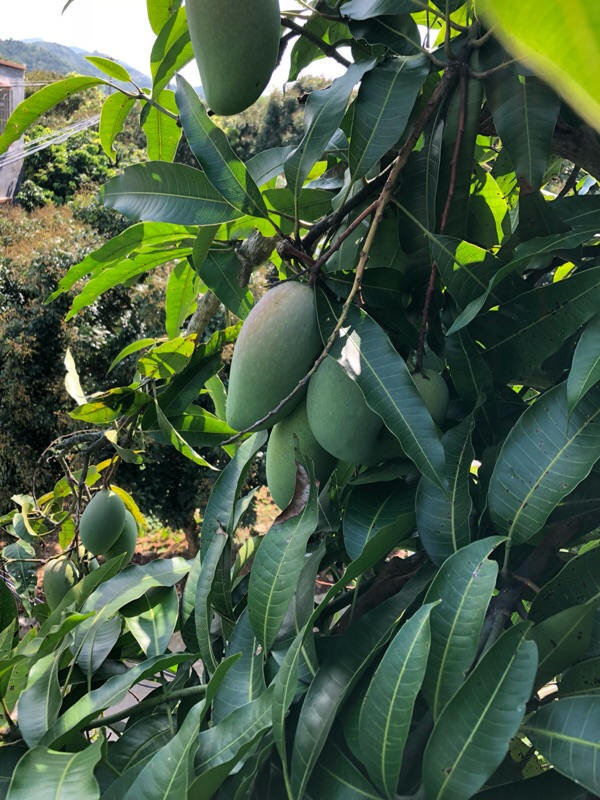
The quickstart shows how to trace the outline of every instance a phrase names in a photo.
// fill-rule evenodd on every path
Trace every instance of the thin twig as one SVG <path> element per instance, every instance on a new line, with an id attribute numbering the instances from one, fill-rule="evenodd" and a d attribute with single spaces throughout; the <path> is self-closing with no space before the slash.
<path id="1" fill-rule="evenodd" d="M 321 49 L 324 53 L 346 67 L 350 67 L 351 63 L 339 53 L 334 45 L 328 44 L 303 26 L 299 25 L 285 16 L 282 20 L 282 26 L 285 27 L 299 35 L 304 37 Z"/>
<path id="2" fill-rule="evenodd" d="M 440 223 L 439 233 L 443 234 L 447 224 L 450 210 L 455 191 L 459 157 L 466 123 L 467 90 L 467 74 L 463 68 L 460 78 L 460 102 L 457 135 L 451 163 L 451 171 L 448 191 Z M 437 270 L 437 262 L 433 261 L 427 290 L 423 308 L 416 358 L 416 367 L 418 371 L 422 371 L 422 365 L 430 305 L 434 293 Z"/>
<path id="3" fill-rule="evenodd" d="M 174 690 L 166 695 L 158 697 L 150 697 L 111 715 L 97 718 L 93 720 L 83 727 L 81 731 L 87 731 L 106 726 L 110 727 L 114 723 L 128 718 L 133 714 L 137 714 L 141 711 L 154 708 L 174 701 L 190 697 L 201 696 L 205 694 L 206 690 L 206 685 L 199 685 L 201 686 L 189 687 L 178 690 Z"/>

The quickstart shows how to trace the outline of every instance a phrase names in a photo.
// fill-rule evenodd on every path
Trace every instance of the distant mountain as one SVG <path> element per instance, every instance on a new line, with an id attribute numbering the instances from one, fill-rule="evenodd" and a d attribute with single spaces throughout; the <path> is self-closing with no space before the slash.
<path id="1" fill-rule="evenodd" d="M 39 39 L 26 41 L 21 41 L 10 39 L 4 40 L 0 39 L 0 59 L 26 64 L 28 71 L 41 70 L 55 72 L 62 74 L 75 73 L 97 77 L 103 75 L 100 71 L 85 59 L 85 55 L 103 56 L 109 58 L 106 54 L 95 52 L 91 53 L 76 47 L 71 48 L 60 44 L 47 42 Z M 150 77 L 127 65 L 123 64 L 135 82 L 142 86 L 151 86 L 151 81 Z"/>

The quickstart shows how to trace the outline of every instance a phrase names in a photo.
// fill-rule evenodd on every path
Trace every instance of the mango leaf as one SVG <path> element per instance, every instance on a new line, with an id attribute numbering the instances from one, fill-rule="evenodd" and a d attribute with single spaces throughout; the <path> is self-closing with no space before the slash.
<path id="1" fill-rule="evenodd" d="M 532 603 L 528 617 L 532 622 L 540 622 L 554 615 L 567 608 L 593 601 L 600 601 L 600 547 L 594 547 L 567 562 L 560 572 L 543 586 Z"/>
<path id="2" fill-rule="evenodd" d="M 423 764 L 423 776 L 425 789 L 430 800 L 461 800 L 472 797 L 496 770 L 506 755 L 510 739 L 515 735 L 524 716 L 526 703 L 530 696 L 537 665 L 537 655 L 535 643 L 524 639 L 528 625 L 522 624 L 507 630 L 486 653 L 440 713 L 426 747 Z"/>
<path id="3" fill-rule="evenodd" d="M 468 211 L 467 229 L 469 233 L 469 239 L 487 249 L 501 244 L 505 238 L 511 231 L 510 224 L 509 207 L 502 191 L 492 175 L 481 166 L 476 165 L 473 170 L 473 178 L 470 188 L 470 197 Z"/>
<path id="4" fill-rule="evenodd" d="M 490 305 L 489 296 L 506 298 L 506 289 L 514 287 L 516 289 L 525 287 L 518 287 L 514 276 L 523 272 L 531 262 L 543 255 L 548 255 L 558 250 L 567 250 L 575 248 L 595 235 L 597 227 L 565 233 L 555 234 L 540 237 L 524 242 L 515 248 L 512 259 L 493 274 L 484 293 L 478 297 L 470 301 L 458 316 L 449 330 L 447 335 L 451 335 L 470 323 L 485 305 Z M 494 290 L 499 288 L 494 296 Z M 521 293 L 517 290 L 514 294 Z M 504 286 L 499 286 L 504 282 Z"/>
<path id="5" fill-rule="evenodd" d="M 304 121 L 306 133 L 300 143 L 287 157 L 285 163 L 285 174 L 289 188 L 298 195 L 306 178 L 314 165 L 321 156 L 326 146 L 340 124 L 353 88 L 360 81 L 364 74 L 374 66 L 374 60 L 357 64 L 351 64 L 344 75 L 334 80 L 330 87 L 310 93 L 305 109 Z"/>
<path id="6" fill-rule="evenodd" d="M 540 189 L 546 171 L 552 146 L 552 137 L 560 108 L 559 98 L 549 86 L 537 77 L 518 75 L 514 66 L 507 67 L 493 72 L 485 80 L 486 95 L 496 129 L 514 164 L 517 178 L 524 179 L 534 189 Z"/>
<path id="7" fill-rule="evenodd" d="M 381 800 L 381 796 L 345 752 L 333 738 L 327 742 L 327 748 L 317 762 L 305 796 L 307 800 L 320 800 L 324 798 L 331 800 Z"/>
<path id="8" fill-rule="evenodd" d="M 359 731 L 359 741 L 363 763 L 375 785 L 391 800 L 395 797 L 403 754 L 410 727 L 414 705 L 424 677 L 430 642 L 429 616 L 435 604 L 428 604 L 421 607 L 401 628 L 388 647 L 372 679 L 360 712 Z"/>
<path id="9" fill-rule="evenodd" d="M 16 591 L 27 612 L 30 613 L 37 580 L 37 566 L 35 562 L 35 552 L 32 546 L 26 542 L 20 540 L 3 547 L 2 556 L 5 561 L 4 567 L 12 580 Z"/>
<path id="10" fill-rule="evenodd" d="M 290 57 L 290 68 L 287 79 L 289 81 L 296 81 L 301 71 L 315 60 L 325 57 L 325 54 L 316 41 L 315 37 L 328 44 L 335 44 L 338 40 L 349 38 L 349 32 L 346 26 L 342 23 L 313 14 L 306 22 L 303 27 L 304 31 L 303 35 L 299 36 L 294 44 Z"/>
<path id="11" fill-rule="evenodd" d="M 350 20 L 349 25 L 350 32 L 354 38 L 372 45 L 382 44 L 394 53 L 401 55 L 412 55 L 417 53 L 421 43 L 421 38 L 417 25 L 411 16 L 405 12 L 363 20 Z"/>
<path id="12" fill-rule="evenodd" d="M 262 186 L 270 181 L 274 178 L 283 173 L 285 161 L 288 156 L 294 149 L 292 146 L 270 148 L 258 153 L 250 158 L 245 164 L 247 170 L 257 186 Z"/>
<path id="13" fill-rule="evenodd" d="M 535 379 L 539 372 L 539 365 L 562 346 L 565 340 L 577 332 L 579 328 L 596 314 L 600 295 L 600 268 L 592 268 L 555 283 L 533 289 L 501 307 L 498 311 L 490 311 L 476 318 L 472 326 L 472 333 L 485 347 L 484 357 L 499 378 L 508 382 L 528 382 L 531 375 Z"/>
<path id="14" fill-rule="evenodd" d="M 169 11 L 173 11 L 161 27 L 152 49 L 150 58 L 153 83 L 153 98 L 156 99 L 171 80 L 175 74 L 179 70 L 192 60 L 194 56 L 187 25 L 186 9 L 178 2 L 169 4 Z"/>
<path id="15" fill-rule="evenodd" d="M 294 800 L 302 799 L 307 784 L 326 741 L 339 708 L 381 648 L 386 644 L 399 621 L 430 580 L 432 571 L 423 567 L 395 596 L 385 601 L 372 611 L 366 614 L 339 639 L 331 655 L 320 665 L 307 693 L 301 710 L 295 737 L 291 768 L 291 793 Z"/>
<path id="16" fill-rule="evenodd" d="M 423 692 L 436 718 L 463 682 L 476 656 L 482 627 L 495 585 L 498 572 L 498 564 L 487 557 L 504 540 L 500 537 L 490 537 L 462 548 L 443 563 L 426 596 L 426 602 L 442 601 L 433 609 L 430 621 L 431 627 L 431 650 L 423 686 Z"/>
<path id="17" fill-rule="evenodd" d="M 259 746 L 264 738 L 264 728 L 257 725 L 257 729 L 252 731 L 249 736 L 244 736 L 242 744 L 226 756 L 226 760 L 219 760 L 219 763 L 209 767 L 194 781 L 187 796 L 189 800 L 207 800 L 214 797 L 216 792 L 230 775 L 236 776 L 240 773 L 234 769 L 239 763 L 245 764 L 244 757 L 249 751 L 255 752 L 255 746 Z"/>
<path id="18" fill-rule="evenodd" d="M 266 443 L 267 433 L 259 432 L 246 439 L 237 450 L 235 455 L 218 477 L 210 496 L 206 507 L 202 524 L 201 539 L 201 554 L 205 555 L 215 534 L 223 528 L 231 537 L 234 533 L 233 524 L 235 517 L 235 507 L 245 479 L 254 458 L 260 449 Z"/>
<path id="19" fill-rule="evenodd" d="M 202 561 L 201 570 L 196 583 L 194 610 L 195 637 L 206 670 L 210 673 L 214 673 L 217 668 L 217 661 L 213 651 L 210 627 L 213 615 L 209 599 L 214 579 L 224 550 L 227 543 L 227 533 L 222 530 L 217 530 L 213 536 L 209 547 Z"/>
<path id="20" fill-rule="evenodd" d="M 27 679 L 27 685 L 18 699 L 19 730 L 28 747 L 33 748 L 38 745 L 46 731 L 57 719 L 63 699 L 58 678 L 58 672 L 60 667 L 65 665 L 61 663 L 64 651 L 69 643 L 64 641 L 55 651 L 37 660 L 32 666 Z"/>
<path id="21" fill-rule="evenodd" d="M 179 436 L 192 448 L 214 447 L 218 445 L 224 440 L 237 433 L 225 423 L 206 410 L 196 405 L 191 405 L 184 414 L 169 418 L 169 423 Z M 144 431 L 156 441 L 161 444 L 169 444 L 169 440 L 156 420 L 156 424 L 149 424 L 144 426 Z"/>
<path id="22" fill-rule="evenodd" d="M 154 268 L 174 259 L 181 258 L 191 255 L 191 247 L 180 247 L 175 253 L 172 249 L 158 250 L 153 252 L 137 254 L 118 263 L 104 269 L 90 279 L 83 288 L 74 298 L 69 311 L 65 319 L 68 320 L 72 318 L 81 310 L 90 306 L 103 294 L 116 286 L 122 285 L 140 276 Z"/>
<path id="23" fill-rule="evenodd" d="M 106 759 L 112 773 L 118 776 L 124 773 L 137 763 L 146 759 L 170 741 L 172 737 L 172 730 L 167 713 L 154 713 L 128 725 L 126 729 L 118 739 L 109 743 Z"/>
<path id="24" fill-rule="evenodd" d="M 239 218 L 240 212 L 232 207 L 212 186 L 201 171 L 185 165 L 152 161 L 125 168 L 123 173 L 111 179 L 102 187 L 101 196 L 106 207 L 115 209 L 132 219 L 205 226 L 218 224 Z"/>
<path id="25" fill-rule="evenodd" d="M 134 783 L 124 796 L 124 800 L 136 800 L 142 796 L 145 800 L 178 800 L 187 796 L 188 790 L 194 779 L 193 759 L 198 745 L 198 734 L 206 702 L 202 700 L 189 710 L 180 728 L 167 744 L 154 754 L 137 777 Z"/>
<path id="26" fill-rule="evenodd" d="M 535 684 L 535 688 L 540 688 L 583 657 L 589 645 L 595 613 L 600 601 L 594 600 L 588 603 L 567 608 L 555 615 L 551 616 L 534 626 L 529 635 L 538 647 L 539 661 Z"/>
<path id="27" fill-rule="evenodd" d="M 97 717 L 100 713 L 117 704 L 126 697 L 131 688 L 138 683 L 163 671 L 190 661 L 190 653 L 169 653 L 145 661 L 131 668 L 126 672 L 110 678 L 97 689 L 93 690 L 82 697 L 60 716 L 44 735 L 41 741 L 41 745 L 59 747 L 68 739 L 72 732 L 80 730 Z"/>
<path id="28" fill-rule="evenodd" d="M 228 640 L 225 653 L 227 657 L 240 652 L 240 657 L 227 673 L 215 697 L 212 715 L 213 722 L 217 724 L 234 711 L 252 701 L 265 691 L 266 686 L 263 668 L 264 655 L 251 629 L 246 608 L 240 616 L 231 635 Z"/>
<path id="29" fill-rule="evenodd" d="M 195 342 L 193 337 L 177 337 L 156 346 L 147 354 L 143 355 L 138 361 L 137 367 L 140 373 L 146 377 L 154 379 L 168 379 L 183 371 L 189 362 L 194 350 Z"/>
<path id="30" fill-rule="evenodd" d="M 20 138 L 23 134 L 37 119 L 56 105 L 74 94 L 96 86 L 107 84 L 105 79 L 81 76 L 74 76 L 44 87 L 19 104 L 7 121 L 6 126 L 0 138 L 0 154 L 6 152 L 9 146 Z"/>
<path id="31" fill-rule="evenodd" d="M 210 118 L 204 106 L 193 88 L 182 76 L 178 75 L 176 98 L 183 127 L 189 146 L 207 177 L 216 190 L 235 208 L 243 213 L 255 216 L 267 216 L 267 210 L 259 190 L 242 161 L 237 157 L 231 148 L 226 135 Z"/>
<path id="32" fill-rule="evenodd" d="M 106 75 L 113 78 L 118 81 L 127 82 L 131 82 L 131 78 L 127 70 L 120 64 L 113 60 L 99 56 L 84 56 L 84 58 Z"/>
<path id="33" fill-rule="evenodd" d="M 573 357 L 572 365 L 567 380 L 567 395 L 569 411 L 572 411 L 579 401 L 591 387 L 600 381 L 600 315 L 595 315 L 587 324 L 577 344 Z"/>
<path id="34" fill-rule="evenodd" d="M 569 696 L 596 694 L 600 692 L 600 657 L 595 657 L 581 662 L 572 667 L 561 675 L 558 685 L 559 694 L 561 698 Z"/>
<path id="35" fill-rule="evenodd" d="M 237 325 L 214 333 L 206 344 L 196 345 L 194 353 L 186 369 L 172 380 L 163 391 L 158 394 L 157 402 L 163 412 L 169 419 L 185 413 L 192 402 L 197 400 L 201 390 L 207 380 L 219 371 L 222 365 L 220 354 L 221 350 L 225 345 L 235 341 L 241 326 Z M 154 406 L 149 406 L 144 415 L 142 422 L 142 428 L 151 428 L 157 424 L 156 412 Z"/>
<path id="36" fill-rule="evenodd" d="M 121 610 L 125 619 L 126 626 L 133 635 L 147 657 L 159 656 L 165 652 L 173 635 L 176 626 L 178 614 L 178 596 L 175 587 L 161 587 L 149 591 L 136 601 Z"/>
<path id="37" fill-rule="evenodd" d="M 500 4 L 491 0 L 482 0 L 478 5 L 478 10 L 495 30 L 497 35 L 509 52 L 531 67 L 571 105 L 591 125 L 600 131 L 600 100 L 595 81 L 600 65 L 599 31 L 600 27 L 600 10 L 595 3 L 589 3 L 584 0 L 576 0 L 567 7 L 559 0 L 550 0 L 544 4 L 542 15 L 536 5 L 520 4 L 518 0 L 509 0 Z M 575 29 L 572 24 L 574 19 L 578 21 Z"/>
<path id="38" fill-rule="evenodd" d="M 553 509 L 588 475 L 600 455 L 600 388 L 592 389 L 580 402 L 569 417 L 565 383 L 545 393 L 530 406 L 515 424 L 505 441 L 494 468 L 488 490 L 489 513 L 496 529 L 517 544 L 527 541 L 543 527 Z"/>
<path id="39" fill-rule="evenodd" d="M 381 416 L 388 429 L 396 436 L 405 452 L 414 462 L 420 471 L 443 490 L 447 491 L 445 455 L 434 424 L 414 384 L 403 359 L 394 348 L 382 328 L 364 312 L 355 307 L 351 307 L 343 330 L 331 353 L 360 387 L 370 408 Z M 325 342 L 335 326 L 337 313 L 328 297 L 320 291 L 317 295 L 317 311 L 322 336 Z"/>
<path id="40" fill-rule="evenodd" d="M 304 561 L 308 539 L 315 531 L 318 520 L 317 490 L 312 467 L 302 460 L 298 469 L 295 494 L 288 509 L 277 518 L 265 536 L 255 557 L 251 572 L 248 593 L 249 620 L 255 635 L 265 651 L 269 651 L 275 641 L 297 586 Z"/>
<path id="41" fill-rule="evenodd" d="M 383 527 L 393 524 L 396 530 L 397 542 L 400 542 L 414 530 L 415 522 L 415 496 L 413 487 L 406 486 L 403 482 L 392 481 L 387 483 L 356 486 L 351 489 L 344 513 L 342 526 L 346 551 L 352 560 L 359 557 L 366 543 Z"/>
<path id="42" fill-rule="evenodd" d="M 116 160 L 116 152 L 112 146 L 116 137 L 122 131 L 125 120 L 136 102 L 134 98 L 131 98 L 119 92 L 109 96 L 104 102 L 102 108 L 99 129 L 100 142 L 106 154 L 114 161 Z"/>
<path id="43" fill-rule="evenodd" d="M 142 249 L 146 255 L 151 254 L 158 249 L 162 249 L 175 248 L 182 243 L 193 239 L 198 232 L 197 228 L 162 223 L 142 222 L 131 226 L 122 233 L 107 242 L 97 250 L 89 254 L 80 262 L 72 266 L 60 281 L 57 290 L 51 294 L 46 303 L 50 302 L 63 293 L 69 290 L 79 280 L 87 275 L 95 276 L 105 269 L 116 267 L 131 255 Z M 177 255 L 177 251 L 173 249 L 171 254 L 172 258 Z"/>
<path id="44" fill-rule="evenodd" d="M 431 256 L 435 261 L 448 291 L 460 309 L 464 309 L 465 318 L 470 321 L 490 298 L 490 305 L 498 305 L 522 293 L 526 287 L 521 279 L 512 273 L 517 270 L 509 269 L 501 286 L 497 286 L 500 282 L 497 277 L 505 265 L 496 257 L 481 247 L 446 236 L 435 236 L 431 238 Z M 457 331 L 466 324 L 461 314 L 450 328 L 449 335 Z"/>
<path id="45" fill-rule="evenodd" d="M 600 758 L 600 697 L 594 695 L 560 699 L 541 708 L 523 724 L 522 730 L 540 752 L 552 765 L 556 770 L 577 783 L 584 786 L 593 794 L 598 791 L 598 773 Z"/>
<path id="46" fill-rule="evenodd" d="M 20 760 L 15 770 L 6 796 L 7 800 L 25 800 L 34 796 L 38 800 L 70 800 L 74 797 L 84 797 L 88 800 L 99 800 L 100 790 L 94 774 L 94 769 L 102 757 L 103 737 L 99 737 L 95 742 L 79 752 L 59 752 L 42 747 L 36 747 L 25 754 Z"/>
<path id="47" fill-rule="evenodd" d="M 196 452 L 194 448 L 190 445 L 163 412 L 159 404 L 157 402 L 154 407 L 161 432 L 166 441 L 173 446 L 176 450 L 199 466 L 211 469 L 217 469 Z"/>
<path id="48" fill-rule="evenodd" d="M 233 314 L 241 319 L 245 319 L 252 308 L 254 303 L 252 294 L 248 288 L 240 285 L 241 262 L 233 250 L 210 250 L 207 255 L 200 269 L 199 273 L 202 280 L 206 285 Z"/>
<path id="49" fill-rule="evenodd" d="M 349 166 L 354 180 L 366 175 L 385 153 L 401 138 L 418 95 L 430 69 L 429 61 L 423 54 L 414 56 L 398 57 L 382 62 L 364 76 L 355 102 L 350 139 Z"/>
<path id="50" fill-rule="evenodd" d="M 120 609 L 128 603 L 141 597 L 147 590 L 157 586 L 173 586 L 185 577 L 191 568 L 183 558 L 157 560 L 144 565 L 133 565 L 104 583 L 89 596 L 82 608 L 83 613 L 96 612 L 94 616 L 80 624 L 75 632 L 72 650 L 76 653 L 79 666 L 89 674 L 95 672 L 108 654 L 110 646 L 106 652 L 95 646 L 103 626 L 113 618 L 120 624 L 120 619 L 115 616 Z"/>
<path id="51" fill-rule="evenodd" d="M 416 520 L 418 533 L 424 548 L 433 562 L 439 566 L 453 553 L 470 542 L 470 516 L 473 506 L 470 491 L 470 469 L 474 454 L 471 437 L 474 426 L 473 418 L 468 417 L 456 427 L 449 430 L 442 438 L 448 470 L 449 492 L 445 492 L 423 475 L 419 482 L 416 495 Z"/>
<path id="52" fill-rule="evenodd" d="M 421 4 L 416 0 L 350 0 L 341 6 L 341 10 L 342 16 L 354 19 L 361 20 L 388 14 L 403 14 L 416 12 L 421 9 Z"/>
<path id="53" fill-rule="evenodd" d="M 173 340 L 178 337 L 184 322 L 194 309 L 196 300 L 200 289 L 201 282 L 195 271 L 188 261 L 183 260 L 176 264 L 169 276 L 165 297 L 165 326 L 168 337 Z"/>
<path id="54" fill-rule="evenodd" d="M 149 159 L 170 162 L 174 160 L 181 137 L 181 129 L 176 118 L 165 113 L 153 105 L 147 105 L 147 111 L 143 118 L 143 128 L 147 141 L 147 153 Z M 171 90 L 165 89 L 155 98 L 159 104 L 173 115 L 177 115 L 177 107 L 174 94 Z"/>
<path id="55" fill-rule="evenodd" d="M 89 402 L 79 406 L 68 414 L 73 418 L 98 425 L 105 425 L 124 416 L 135 416 L 150 400 L 150 396 L 143 392 L 127 387 L 119 387 L 90 398 Z"/>
<path id="56" fill-rule="evenodd" d="M 200 776 L 205 772 L 235 756 L 244 743 L 255 739 L 257 734 L 270 728 L 272 724 L 272 689 L 270 688 L 256 699 L 237 709 L 222 721 L 208 730 L 200 732 L 199 745 L 195 760 L 196 771 Z"/>

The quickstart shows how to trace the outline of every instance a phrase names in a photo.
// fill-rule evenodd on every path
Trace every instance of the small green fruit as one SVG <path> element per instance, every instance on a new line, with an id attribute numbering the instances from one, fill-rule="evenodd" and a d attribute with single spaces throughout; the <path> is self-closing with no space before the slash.
<path id="1" fill-rule="evenodd" d="M 103 489 L 92 498 L 81 517 L 79 533 L 81 541 L 85 548 L 94 555 L 104 554 L 117 540 L 123 530 L 125 522 L 125 506 L 121 498 L 111 490 Z"/>
<path id="2" fill-rule="evenodd" d="M 53 610 L 59 605 L 65 595 L 80 579 L 80 575 L 74 563 L 68 557 L 65 556 L 49 561 L 44 568 L 42 582 L 46 601 L 50 609 Z"/>
<path id="3" fill-rule="evenodd" d="M 227 423 L 237 431 L 249 428 L 271 411 L 290 393 L 310 369 L 322 348 L 322 344 L 315 311 L 313 291 L 308 286 L 294 282 L 287 282 L 268 291 L 251 311 L 244 323 L 236 344 L 231 364 L 226 412 Z M 304 394 L 299 391 L 282 410 L 254 430 L 263 430 L 271 427 L 295 408 Z"/>
<path id="4" fill-rule="evenodd" d="M 114 544 L 105 551 L 104 555 L 107 560 L 115 557 L 126 552 L 126 558 L 122 565 L 123 566 L 127 565 L 131 560 L 135 551 L 137 541 L 138 529 L 135 519 L 129 510 L 125 510 L 125 521 L 123 529 L 120 535 Z"/>
<path id="5" fill-rule="evenodd" d="M 442 376 L 438 373 L 427 369 L 424 373 L 417 372 L 411 375 L 413 381 L 422 398 L 425 405 L 436 425 L 441 426 L 446 418 L 449 404 L 449 393 L 447 385 Z"/>
<path id="6" fill-rule="evenodd" d="M 270 435 L 266 456 L 266 471 L 268 487 L 275 503 L 283 509 L 288 506 L 294 494 L 296 480 L 295 437 L 302 453 L 313 461 L 315 472 L 315 476 L 321 487 L 326 483 L 338 460 L 325 450 L 316 440 L 309 426 L 305 401 L 303 401 L 284 419 L 275 425 Z"/>
<path id="7" fill-rule="evenodd" d="M 307 396 L 307 414 L 310 427 L 316 439 L 323 448 L 340 460 L 349 462 L 364 463 L 372 458 L 377 438 L 383 424 L 381 418 L 369 408 L 357 383 L 349 377 L 342 366 L 333 357 L 328 356 L 310 380 Z"/>
<path id="8" fill-rule="evenodd" d="M 187 24 L 207 103 L 213 112 L 219 115 L 237 114 L 249 107 L 258 99 L 266 87 L 276 66 L 279 52 L 280 32 L 280 13 L 278 0 L 186 0 Z"/>

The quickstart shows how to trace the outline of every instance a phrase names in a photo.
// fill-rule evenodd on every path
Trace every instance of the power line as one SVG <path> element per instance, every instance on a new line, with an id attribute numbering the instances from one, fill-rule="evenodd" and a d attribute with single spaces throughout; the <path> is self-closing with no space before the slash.
<path id="1" fill-rule="evenodd" d="M 53 145 L 62 143 L 75 134 L 94 126 L 98 124 L 100 119 L 100 113 L 85 120 L 75 123 L 26 143 L 18 152 L 8 152 L 0 157 L 0 168 L 23 160 L 30 155 L 43 150 Z"/>

